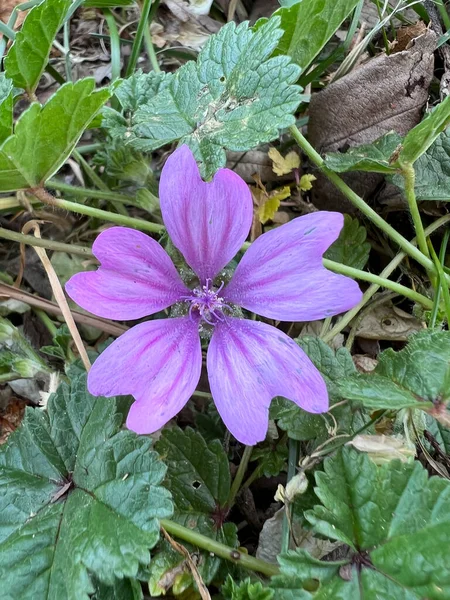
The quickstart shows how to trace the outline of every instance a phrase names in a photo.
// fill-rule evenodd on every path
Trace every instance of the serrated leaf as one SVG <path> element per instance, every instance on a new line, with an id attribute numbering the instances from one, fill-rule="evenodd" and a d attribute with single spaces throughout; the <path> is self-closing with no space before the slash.
<path id="1" fill-rule="evenodd" d="M 398 600 L 441 600 L 448 597 L 450 592 L 450 571 L 447 548 L 450 531 L 450 482 L 437 477 L 428 478 L 428 472 L 418 463 L 401 463 L 395 460 L 379 468 L 368 457 L 351 448 L 344 448 L 334 457 L 326 459 L 323 472 L 316 473 L 316 493 L 323 504 L 305 513 L 315 531 L 333 539 L 342 541 L 352 548 L 349 557 L 339 562 L 317 561 L 303 551 L 290 552 L 279 557 L 282 575 L 273 578 L 271 587 L 280 592 L 276 597 L 281 599 L 298 597 L 284 595 L 283 589 L 303 591 L 308 581 L 316 580 L 317 591 L 309 596 L 317 600 L 359 600 L 363 598 Z"/>
<path id="2" fill-rule="evenodd" d="M 238 583 L 234 581 L 230 575 L 229 575 L 224 585 L 222 586 L 221 591 L 225 600 L 272 600 L 274 597 L 274 592 L 258 581 L 252 581 L 248 578 Z"/>
<path id="3" fill-rule="evenodd" d="M 349 149 L 346 153 L 336 152 L 327 153 L 325 157 L 326 166 L 332 170 L 339 173 L 351 171 L 377 172 L 384 174 L 392 174 L 398 171 L 398 167 L 393 166 L 391 163 L 392 156 L 395 160 L 395 153 L 401 148 L 402 138 L 396 132 L 391 132 L 386 134 L 372 143 L 359 146 Z"/>
<path id="4" fill-rule="evenodd" d="M 62 86 L 43 106 L 35 102 L 24 112 L 16 123 L 14 135 L 8 138 L 0 148 L 0 192 L 14 191 L 40 186 L 60 168 L 72 151 L 91 120 L 109 97 L 109 91 L 105 89 L 94 91 L 95 83 L 93 79 L 83 79 L 74 84 L 69 83 Z"/>
<path id="5" fill-rule="evenodd" d="M 449 365 L 450 357 L 450 332 L 425 330 L 410 336 L 408 344 L 403 350 L 396 352 L 390 348 L 380 355 L 378 365 L 372 374 L 356 374 L 342 380 L 339 385 L 340 392 L 345 398 L 362 402 L 365 407 L 372 409 L 388 409 L 399 410 L 403 408 L 415 408 L 432 409 L 435 403 L 445 403 L 449 398 L 450 369 Z"/>
<path id="6" fill-rule="evenodd" d="M 291 173 L 294 169 L 298 169 L 300 166 L 300 156 L 294 151 L 290 151 L 284 158 L 281 154 L 276 148 L 273 147 L 269 149 L 268 154 L 273 163 L 272 168 L 273 172 L 279 176 L 285 175 Z"/>
<path id="7" fill-rule="evenodd" d="M 319 338 L 311 336 L 304 336 L 296 340 L 306 353 L 323 376 L 327 386 L 331 405 L 340 401 L 342 398 L 337 385 L 340 380 L 356 372 L 351 355 L 344 347 L 335 352 Z M 279 427 L 288 432 L 289 437 L 303 441 L 314 440 L 316 446 L 328 437 L 326 417 L 309 413 L 301 409 L 293 403 L 283 398 L 277 398 L 272 402 L 271 411 L 271 418 L 277 419 Z M 333 410 L 333 414 L 339 426 L 339 433 L 348 433 L 363 425 L 362 416 L 358 411 L 354 411 L 347 406 Z"/>
<path id="8" fill-rule="evenodd" d="M 345 214 L 344 219 L 344 225 L 337 240 L 330 247 L 325 254 L 325 258 L 358 269 L 363 269 L 368 261 L 371 247 L 367 239 L 367 232 L 364 226 L 360 225 L 358 219 Z"/>
<path id="9" fill-rule="evenodd" d="M 415 186 L 416 199 L 420 201 L 450 201 L 450 128 L 447 128 L 434 142 L 426 152 L 418 158 L 414 165 L 416 175 Z M 403 177 L 399 175 L 395 175 L 392 179 L 393 183 L 404 190 L 404 181 Z"/>
<path id="10" fill-rule="evenodd" d="M 26 17 L 21 29 L 16 35 L 15 39 L 4 61 L 6 76 L 11 79 L 16 87 L 25 89 L 29 96 L 33 96 L 46 65 L 54 39 L 64 20 L 65 16 L 72 0 L 45 0 L 40 4 L 32 8 Z"/>
<path id="11" fill-rule="evenodd" d="M 13 128 L 13 85 L 11 80 L 6 77 L 4 73 L 0 73 L 0 145 L 8 137 L 12 134 Z"/>
<path id="12" fill-rule="evenodd" d="M 232 547 L 236 547 L 236 526 L 232 523 L 224 523 L 227 510 L 225 506 L 230 490 L 230 475 L 228 459 L 221 443 L 217 439 L 207 443 L 199 433 L 189 428 L 182 430 L 177 427 L 164 429 L 161 437 L 156 444 L 157 449 L 168 468 L 165 482 L 165 486 L 171 491 L 175 505 L 174 520 L 187 527 Z M 150 577 L 149 586 L 152 595 L 158 596 L 166 591 L 165 584 L 174 585 L 173 592 L 179 595 L 193 584 L 191 573 L 178 569 L 184 562 L 184 557 L 172 549 L 167 542 L 162 542 L 160 551 L 150 565 Z M 208 585 L 216 575 L 221 563 L 220 559 L 205 552 L 201 552 L 198 567 L 202 579 Z M 189 545 L 185 545 L 192 552 L 199 551 Z"/>
<path id="13" fill-rule="evenodd" d="M 269 58 L 283 32 L 279 27 L 280 18 L 273 18 L 254 33 L 245 22 L 237 26 L 232 22 L 222 27 L 218 33 L 210 37 L 198 57 L 196 63 L 191 61 L 179 68 L 173 76 L 164 79 L 164 87 L 153 97 L 149 98 L 135 113 L 128 143 L 139 150 L 149 152 L 176 140 L 189 145 L 201 165 L 202 175 L 208 179 L 226 163 L 225 149 L 237 151 L 246 151 L 264 142 L 268 142 L 279 136 L 279 130 L 293 124 L 295 120 L 293 113 L 301 101 L 300 88 L 294 84 L 300 73 L 299 68 L 285 56 Z"/>
<path id="14" fill-rule="evenodd" d="M 400 164 L 413 164 L 421 155 L 425 153 L 437 138 L 450 124 L 450 97 L 446 97 L 432 112 L 415 127 L 409 131 L 404 140 L 398 162 Z"/>
<path id="15" fill-rule="evenodd" d="M 132 579 L 122 579 L 120 580 L 116 580 L 112 586 L 109 586 L 95 580 L 95 592 L 91 599 L 92 600 L 143 600 L 143 595 L 141 585 L 139 581 Z"/>
<path id="16" fill-rule="evenodd" d="M 276 54 L 282 54 L 287 55 L 304 70 L 308 67 L 336 31 L 358 4 L 359 0 L 333 0 L 333 2 L 325 2 L 321 0 L 303 0 L 295 3 L 291 2 L 276 11 L 272 17 L 281 17 L 281 27 L 284 33 L 278 44 Z"/>
<path id="17" fill-rule="evenodd" d="M 165 467 L 155 452 L 150 451 L 151 439 L 121 429 L 128 399 L 95 398 L 86 391 L 86 374 L 74 378 L 70 385 L 63 383 L 49 400 L 47 412 L 28 409 L 21 427 L 12 434 L 0 451 L 0 570 L 3 597 L 27 599 L 46 598 L 63 598 L 69 600 L 88 600 L 88 594 L 95 592 L 90 573 L 107 585 L 114 586 L 115 578 L 135 577 L 140 565 L 149 562 L 149 550 L 159 539 L 159 519 L 170 515 L 172 511 L 170 495 L 160 484 L 165 474 Z"/>

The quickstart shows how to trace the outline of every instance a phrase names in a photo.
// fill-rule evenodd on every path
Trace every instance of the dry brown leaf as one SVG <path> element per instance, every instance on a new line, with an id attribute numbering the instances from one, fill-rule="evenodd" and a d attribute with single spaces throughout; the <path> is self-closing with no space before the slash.
<path id="1" fill-rule="evenodd" d="M 356 330 L 356 337 L 374 340 L 406 341 L 411 334 L 423 329 L 424 324 L 413 316 L 406 312 L 390 304 L 384 304 L 379 306 L 375 306 L 372 311 L 363 317 Z"/>
<path id="2" fill-rule="evenodd" d="M 0 445 L 6 442 L 9 436 L 21 423 L 25 412 L 26 404 L 24 401 L 13 396 L 9 401 L 7 406 L 0 416 Z"/>
<path id="3" fill-rule="evenodd" d="M 421 120 L 423 107 L 428 99 L 428 89 L 433 76 L 436 36 L 432 31 L 428 31 L 412 41 L 408 50 L 389 55 L 381 54 L 361 65 L 320 92 L 312 96 L 310 107 L 308 130 L 309 139 L 314 147 L 321 153 L 341 151 L 345 152 L 348 148 L 372 142 L 392 130 L 403 136 Z M 355 212 L 353 205 L 321 176 L 312 191 L 312 203 L 321 209 Z M 381 175 L 370 173 L 345 173 L 344 178 L 355 191 L 369 201 L 374 192 L 383 180 Z"/>

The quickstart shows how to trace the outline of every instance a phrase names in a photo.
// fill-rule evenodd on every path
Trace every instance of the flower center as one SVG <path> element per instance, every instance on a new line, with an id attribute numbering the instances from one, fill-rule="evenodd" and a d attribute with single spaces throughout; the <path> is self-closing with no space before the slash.
<path id="1" fill-rule="evenodd" d="M 231 307 L 224 303 L 224 299 L 219 295 L 224 285 L 223 281 L 218 289 L 214 289 L 211 279 L 207 279 L 205 285 L 193 289 L 191 295 L 183 297 L 183 300 L 190 303 L 189 314 L 192 320 L 196 317 L 210 325 L 214 325 L 219 321 L 224 321 L 223 309 L 227 308 L 231 310 Z"/>

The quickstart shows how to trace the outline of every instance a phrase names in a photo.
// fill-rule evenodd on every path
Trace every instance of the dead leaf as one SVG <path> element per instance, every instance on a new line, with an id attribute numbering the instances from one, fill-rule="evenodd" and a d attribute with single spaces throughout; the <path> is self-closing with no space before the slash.
<path id="1" fill-rule="evenodd" d="M 289 186 L 285 186 L 268 194 L 266 198 L 263 202 L 259 207 L 258 212 L 259 219 L 262 224 L 264 224 L 270 220 L 273 220 L 278 210 L 282 200 L 290 197 L 291 193 Z"/>
<path id="2" fill-rule="evenodd" d="M 307 191 L 311 190 L 313 186 L 312 183 L 318 179 L 313 175 L 311 174 L 305 174 L 300 178 L 299 187 L 301 191 Z"/>
<path id="3" fill-rule="evenodd" d="M 377 360 L 369 356 L 361 354 L 356 354 L 352 356 L 356 368 L 359 372 L 364 373 L 369 373 L 373 371 L 376 367 L 378 363 Z"/>
<path id="4" fill-rule="evenodd" d="M 254 183 L 254 174 L 258 175 L 262 181 L 267 183 L 278 180 L 272 170 L 272 163 L 266 151 L 258 150 L 251 150 L 247 152 L 227 152 L 227 167 L 233 170 L 248 183 Z"/>
<path id="5" fill-rule="evenodd" d="M 399 28 L 397 32 L 397 38 L 396 43 L 393 49 L 393 52 L 398 52 L 406 50 L 411 42 L 416 38 L 426 33 L 427 29 L 426 24 L 422 21 L 418 21 L 417 23 L 404 27 Z"/>
<path id="6" fill-rule="evenodd" d="M 280 176 L 285 175 L 291 173 L 294 169 L 298 169 L 300 165 L 300 156 L 294 151 L 290 151 L 284 158 L 281 154 L 277 149 L 272 147 L 268 153 L 269 158 L 274 162 L 272 168 L 275 174 Z"/>
<path id="7" fill-rule="evenodd" d="M 398 459 L 403 462 L 407 462 L 411 458 L 415 456 L 416 452 L 414 444 L 407 442 L 405 438 L 381 435 L 358 435 L 345 445 L 350 445 L 362 452 L 366 452 L 369 456 L 377 465 L 381 465 L 391 461 L 391 460 Z"/>
<path id="8" fill-rule="evenodd" d="M 403 136 L 421 120 L 423 107 L 428 99 L 428 89 L 433 76 L 436 36 L 432 31 L 428 31 L 412 41 L 408 50 L 389 55 L 381 54 L 360 65 L 347 75 L 332 83 L 322 91 L 312 96 L 309 115 L 308 133 L 310 142 L 321 153 L 341 151 L 345 152 L 348 148 L 372 142 L 392 130 Z M 318 177 L 312 193 L 312 203 L 321 209 L 336 210 L 354 213 L 355 209 L 350 202 L 322 177 Z M 370 202 L 373 194 L 383 180 L 381 175 L 370 173 L 350 173 L 344 175 L 344 179 L 360 195 Z"/>
<path id="9" fill-rule="evenodd" d="M 406 341 L 411 334 L 424 329 L 424 324 L 413 316 L 391 304 L 382 304 L 374 307 L 372 311 L 365 315 L 358 325 L 356 332 L 356 337 L 374 340 Z"/>
<path id="10" fill-rule="evenodd" d="M 26 404 L 24 401 L 16 397 L 11 397 L 6 408 L 0 415 L 0 445 L 6 442 L 9 436 L 21 423 L 25 412 Z"/>

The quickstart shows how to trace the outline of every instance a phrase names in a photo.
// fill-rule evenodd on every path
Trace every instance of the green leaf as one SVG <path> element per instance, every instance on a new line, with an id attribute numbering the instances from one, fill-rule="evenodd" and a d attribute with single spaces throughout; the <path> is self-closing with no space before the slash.
<path id="1" fill-rule="evenodd" d="M 317 600 L 344 600 L 379 599 L 400 600 L 445 599 L 450 595 L 450 569 L 448 561 L 448 541 L 450 537 L 450 481 L 436 477 L 428 478 L 428 473 L 418 462 L 404 463 L 393 461 L 378 468 L 367 455 L 346 447 L 324 462 L 324 472 L 316 473 L 316 494 L 323 503 L 305 514 L 315 532 L 348 544 L 351 549 L 349 558 L 338 562 L 324 562 L 313 559 L 304 551 L 289 552 L 279 558 L 281 575 L 273 577 L 271 587 L 277 591 L 297 589 L 304 594 L 307 587 L 316 592 L 310 596 Z M 277 599 L 300 598 L 304 596 L 286 595 L 282 592 L 276 594 Z"/>
<path id="2" fill-rule="evenodd" d="M 425 153 L 420 156 L 414 165 L 416 175 L 415 188 L 415 192 L 417 200 L 422 201 L 450 201 L 450 187 L 449 183 L 450 175 L 450 128 L 447 128 L 434 142 Z M 394 184 L 404 190 L 404 178 L 400 175 L 395 175 L 392 180 Z"/>
<path id="3" fill-rule="evenodd" d="M 343 22 L 357 6 L 359 0 L 335 0 L 328 2 L 321 0 L 302 0 L 299 2 L 286 4 L 274 13 L 271 20 L 275 17 L 281 17 L 281 27 L 284 33 L 278 44 L 276 54 L 287 55 L 304 70 L 308 67 Z M 262 25 L 259 21 L 257 27 Z"/>
<path id="4" fill-rule="evenodd" d="M 143 600 L 143 595 L 141 585 L 139 581 L 131 579 L 123 579 L 119 580 L 116 580 L 112 586 L 106 585 L 95 580 L 95 592 L 91 599 L 92 600 Z"/>
<path id="5" fill-rule="evenodd" d="M 325 258 L 360 270 L 364 268 L 368 260 L 371 248 L 370 244 L 367 240 L 367 232 L 364 226 L 360 225 L 358 219 L 345 214 L 343 228 L 340 233 L 339 237 L 325 253 Z"/>
<path id="6" fill-rule="evenodd" d="M 221 591 L 225 599 L 226 600 L 272 600 L 274 597 L 274 592 L 265 586 L 259 581 L 253 582 L 248 578 L 238 583 L 235 582 L 230 575 L 229 575 L 224 585 L 222 586 Z"/>
<path id="7" fill-rule="evenodd" d="M 7 79 L 4 73 L 0 73 L 0 143 L 3 143 L 4 140 L 12 134 L 13 128 L 13 85 L 10 79 Z"/>
<path id="8" fill-rule="evenodd" d="M 446 97 L 422 122 L 408 132 L 403 142 L 403 147 L 400 153 L 398 164 L 413 164 L 420 156 L 426 152 L 436 139 L 450 124 L 450 97 Z"/>
<path id="9" fill-rule="evenodd" d="M 432 409 L 435 403 L 445 403 L 449 398 L 450 369 L 449 365 L 450 357 L 450 332 L 425 330 L 410 336 L 408 344 L 403 350 L 396 352 L 390 348 L 380 355 L 379 362 L 374 372 L 370 374 L 356 374 L 346 378 L 338 385 L 342 396 L 348 399 L 362 402 L 365 407 L 372 409 L 389 409 L 398 410 L 411 407 L 415 408 Z"/>
<path id="10" fill-rule="evenodd" d="M 237 151 L 246 151 L 262 143 L 270 141 L 278 137 L 280 129 L 290 126 L 296 121 L 293 114 L 301 99 L 300 88 L 294 84 L 300 73 L 300 69 L 285 56 L 269 58 L 283 33 L 279 28 L 280 18 L 273 18 L 254 33 L 247 24 L 228 23 L 216 34 L 211 36 L 200 53 L 195 63 L 191 61 L 179 68 L 173 76 L 166 76 L 156 96 L 150 95 L 134 114 L 132 129 L 128 133 L 128 143 L 139 150 L 149 152 L 176 140 L 189 145 L 201 165 L 202 175 L 209 178 L 226 163 L 225 149 Z"/>
<path id="11" fill-rule="evenodd" d="M 84 0 L 83 5 L 84 7 L 103 8 L 122 7 L 129 6 L 134 4 L 134 0 Z"/>
<path id="12" fill-rule="evenodd" d="M 88 124 L 109 97 L 109 91 L 105 89 L 94 91 L 95 83 L 91 78 L 81 80 L 74 84 L 70 83 L 63 85 L 48 101 L 44 106 L 34 102 L 17 121 L 14 134 L 6 140 L 0 148 L 0 192 L 14 191 L 40 186 L 60 168 L 71 153 Z"/>
<path id="13" fill-rule="evenodd" d="M 88 595 L 95 591 L 90 574 L 109 586 L 113 586 L 116 578 L 135 577 L 140 566 L 149 562 L 149 549 L 157 543 L 159 536 L 159 519 L 171 515 L 172 505 L 169 492 L 160 486 L 166 469 L 156 453 L 150 450 L 151 440 L 121 428 L 129 401 L 125 398 L 95 398 L 86 391 L 86 374 L 74 378 L 70 385 L 63 383 L 49 399 L 48 412 L 28 408 L 22 426 L 13 433 L 0 451 L 0 573 L 3 597 L 25 600 L 40 598 L 63 598 L 69 600 L 88 600 Z"/>
<path id="14" fill-rule="evenodd" d="M 339 349 L 335 352 L 319 338 L 311 336 L 304 336 L 296 340 L 322 374 L 327 386 L 331 405 L 341 401 L 342 397 L 337 384 L 342 379 L 351 375 L 356 372 L 350 353 L 344 348 Z M 289 437 L 303 441 L 314 440 L 315 446 L 328 438 L 327 424 L 333 424 L 323 415 L 315 415 L 302 410 L 292 402 L 283 398 L 277 398 L 272 402 L 271 411 L 271 418 L 278 419 L 278 426 L 288 432 Z M 360 412 L 352 409 L 347 406 L 343 406 L 333 410 L 333 414 L 339 426 L 338 433 L 348 433 L 361 427 L 364 423 Z"/>
<path id="15" fill-rule="evenodd" d="M 48 60 L 51 48 L 56 35 L 63 23 L 65 15 L 71 3 L 71 0 L 46 0 L 30 10 L 7 55 L 4 62 L 6 76 L 10 78 L 16 87 L 25 89 L 29 96 L 33 96 Z"/>
<path id="16" fill-rule="evenodd" d="M 396 132 L 391 132 L 386 134 L 371 144 L 362 145 L 351 149 L 344 153 L 336 152 L 328 153 L 325 158 L 326 166 L 336 172 L 360 171 L 371 172 L 376 172 L 386 174 L 391 174 L 398 171 L 398 167 L 394 167 L 391 163 L 392 158 L 401 146 L 402 138 Z"/>
<path id="17" fill-rule="evenodd" d="M 225 506 L 230 490 L 230 476 L 228 459 L 221 443 L 217 440 L 207 443 L 200 434 L 189 428 L 183 431 L 176 427 L 164 429 L 156 447 L 168 468 L 165 485 L 171 491 L 175 505 L 174 521 L 232 547 L 236 547 L 236 526 L 232 523 L 224 523 L 227 510 Z M 167 590 L 167 584 L 173 586 L 174 593 L 180 594 L 193 584 L 192 575 L 188 572 L 180 571 L 179 566 L 184 563 L 184 557 L 172 549 L 167 542 L 162 542 L 160 551 L 151 562 L 149 587 L 152 595 L 159 596 Z M 198 567 L 201 577 L 206 584 L 210 583 L 219 570 L 221 560 L 205 552 L 201 552 Z M 199 552 L 196 548 L 186 545 L 191 552 Z"/>

